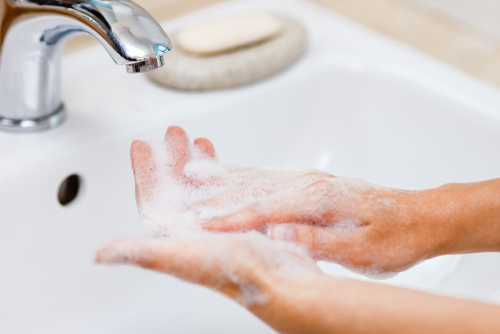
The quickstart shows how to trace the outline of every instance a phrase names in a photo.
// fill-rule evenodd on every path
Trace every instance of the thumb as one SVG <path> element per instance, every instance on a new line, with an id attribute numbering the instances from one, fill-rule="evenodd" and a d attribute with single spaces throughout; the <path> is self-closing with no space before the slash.
<path id="1" fill-rule="evenodd" d="M 96 251 L 94 261 L 99 264 L 116 265 L 133 265 L 163 273 L 165 273 L 190 282 L 211 287 L 216 283 L 221 271 L 220 266 L 218 261 L 207 261 L 207 257 L 214 256 L 210 252 L 211 242 L 202 243 L 200 239 L 189 242 L 172 241 L 165 239 L 123 238 L 106 241 L 100 245 Z"/>
<path id="2" fill-rule="evenodd" d="M 303 224 L 277 224 L 268 226 L 267 235 L 270 239 L 275 240 L 291 242 L 300 244 L 306 247 L 315 260 L 327 260 L 339 263 L 352 263 L 355 256 L 360 249 L 360 244 L 362 236 L 362 228 L 351 230 L 343 230 L 332 227 L 321 227 Z"/>

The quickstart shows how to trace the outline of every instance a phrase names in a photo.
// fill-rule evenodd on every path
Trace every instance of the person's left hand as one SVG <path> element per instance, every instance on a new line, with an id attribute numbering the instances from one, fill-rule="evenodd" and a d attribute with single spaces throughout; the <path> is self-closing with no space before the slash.
<path id="1" fill-rule="evenodd" d="M 95 256 L 95 262 L 102 264 L 123 264 L 134 265 L 172 275 L 183 280 L 215 289 L 247 307 L 266 304 L 272 296 L 273 286 L 284 280 L 302 279 L 323 274 L 316 263 L 305 255 L 289 249 L 285 243 L 277 243 L 256 232 L 241 234 L 229 234 L 207 235 L 188 241 L 172 241 L 164 238 L 158 239 L 144 239 L 134 238 L 110 240 L 99 247 Z"/>
<path id="2" fill-rule="evenodd" d="M 271 241 L 261 234 L 254 231 L 248 233 L 218 234 L 207 232 L 193 239 L 172 240 L 168 238 L 152 239 L 121 239 L 109 241 L 101 246 L 96 254 L 96 262 L 106 264 L 131 264 L 173 275 L 184 280 L 218 290 L 243 304 L 259 303 L 264 301 L 272 281 L 285 276 L 321 274 L 319 267 L 306 253 L 288 243 Z M 159 160 L 155 159 L 153 148 L 145 142 L 135 140 L 131 147 L 131 158 L 136 184 L 136 195 L 138 206 L 143 216 L 148 214 L 148 205 L 154 203 L 165 189 L 160 189 L 162 177 L 167 177 L 175 184 L 194 189 L 213 187 L 224 187 L 231 181 L 268 187 L 273 191 L 272 186 L 276 181 L 269 177 L 272 173 L 232 166 L 232 173 L 207 178 L 197 177 L 189 174 L 187 165 L 195 159 L 221 164 L 215 159 L 215 153 L 212 143 L 208 140 L 199 138 L 193 143 L 198 155 L 194 158 L 185 131 L 178 127 L 169 127 L 165 136 L 163 149 L 168 157 L 166 166 L 159 165 Z M 219 205 L 225 205 L 230 201 L 227 190 L 217 198 L 212 198 L 194 203 L 187 210 L 198 210 Z M 234 191 L 239 191 L 241 187 L 235 187 Z M 160 202 L 166 205 L 170 203 Z"/>
<path id="3" fill-rule="evenodd" d="M 244 167 L 220 163 L 216 157 L 213 144 L 207 139 L 199 138 L 194 141 L 194 145 L 190 145 L 185 131 L 179 127 L 173 126 L 168 128 L 162 144 L 157 146 L 152 146 L 142 141 L 134 141 L 131 146 L 131 157 L 136 187 L 136 198 L 148 235 L 172 237 L 172 226 L 161 222 L 173 221 L 177 227 L 193 223 L 202 231 L 201 226 L 212 218 L 232 213 L 260 203 L 274 203 L 273 196 L 276 194 L 289 193 L 294 190 L 301 190 L 317 181 L 334 178 L 332 175 L 317 170 L 294 166 L 274 167 Z M 189 215 L 189 221 L 179 221 Z M 253 226 L 246 226 L 249 231 Z"/>

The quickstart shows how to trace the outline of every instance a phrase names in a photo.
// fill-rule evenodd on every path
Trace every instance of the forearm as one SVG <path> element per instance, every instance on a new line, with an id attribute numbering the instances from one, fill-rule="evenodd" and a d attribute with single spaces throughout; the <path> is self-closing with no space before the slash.
<path id="1" fill-rule="evenodd" d="M 308 282 L 295 282 L 281 281 L 274 284 L 268 304 L 250 310 L 281 333 L 290 334 L 309 333 L 382 333 L 386 334 L 423 333 L 500 333 L 500 321 L 496 321 L 500 312 L 500 307 L 492 305 L 440 296 L 386 285 L 355 281 L 326 276 L 319 276 Z M 423 245 L 424 253 L 428 251 L 428 258 L 446 254 L 455 254 L 494 251 L 500 251 L 500 179 L 482 182 L 466 184 L 449 184 L 435 189 L 422 191 L 407 196 L 411 209 L 407 212 L 415 217 L 414 226 L 423 227 L 419 236 L 423 243 L 431 245 L 430 249 Z"/>
<path id="2" fill-rule="evenodd" d="M 500 307 L 492 305 L 440 296 L 402 288 L 380 284 L 319 275 L 314 278 L 301 281 L 276 281 L 269 294 L 269 301 L 266 305 L 256 306 L 250 309 L 254 314 L 283 334 L 301 334 L 332 333 L 353 334 L 371 333 L 395 334 L 418 333 L 500 333 L 500 321 L 497 321 Z"/>
<path id="3" fill-rule="evenodd" d="M 466 184 L 449 184 L 426 192 L 427 199 L 422 204 L 432 209 L 431 210 L 435 225 L 434 232 L 439 238 L 434 256 L 449 254 L 457 254 L 481 252 L 500 252 L 500 179 L 481 182 Z M 418 210 L 425 211 L 424 207 Z"/>

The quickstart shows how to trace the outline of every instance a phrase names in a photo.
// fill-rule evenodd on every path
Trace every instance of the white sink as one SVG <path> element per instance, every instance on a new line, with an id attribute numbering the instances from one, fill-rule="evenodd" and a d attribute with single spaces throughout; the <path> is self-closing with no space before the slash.
<path id="1" fill-rule="evenodd" d="M 275 333 L 245 310 L 220 295 L 166 276 L 129 267 L 105 267 L 92 264 L 92 254 L 97 244 L 107 238 L 143 235 L 134 199 L 134 184 L 129 161 L 129 146 L 133 139 L 159 141 L 168 125 L 182 125 L 193 139 L 200 136 L 212 139 L 222 161 L 248 165 L 292 163 L 317 167 L 338 175 L 363 178 L 384 185 L 415 189 L 432 187 L 449 182 L 467 182 L 500 177 L 500 91 L 430 58 L 301 1 L 289 0 L 246 0 L 230 2 L 165 24 L 166 32 L 190 21 L 237 11 L 263 9 L 292 16 L 303 22 L 310 35 L 310 46 L 303 58 L 287 71 L 264 82 L 228 91 L 204 93 L 183 93 L 160 88 L 141 75 L 128 75 L 122 67 L 116 66 L 100 47 L 65 59 L 63 66 L 63 93 L 69 117 L 66 123 L 56 130 L 34 134 L 0 134 L 0 196 L 2 232 L 0 238 L 0 333 Z M 493 302 L 500 302 L 500 253 L 442 257 L 428 261 L 385 282 Z M 75 202 L 63 208 L 57 201 L 58 187 L 64 178 L 74 172 L 83 177 L 83 187 Z M 334 264 L 322 264 L 325 271 L 339 275 L 360 277 Z"/>

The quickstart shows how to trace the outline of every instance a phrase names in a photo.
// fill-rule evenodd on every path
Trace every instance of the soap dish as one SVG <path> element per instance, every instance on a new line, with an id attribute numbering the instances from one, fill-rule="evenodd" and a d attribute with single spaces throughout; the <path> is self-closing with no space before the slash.
<path id="1" fill-rule="evenodd" d="M 298 22 L 290 18 L 267 14 L 259 14 L 268 16 L 279 23 L 279 29 L 271 20 L 263 18 L 259 22 L 261 26 L 253 26 L 253 30 L 258 30 L 263 35 L 255 36 L 249 36 L 241 29 L 250 22 L 244 16 L 224 18 L 220 20 L 231 21 L 237 25 L 234 30 L 244 32 L 240 34 L 234 32 L 228 36 L 229 42 L 222 41 L 219 33 L 224 25 L 215 26 L 212 30 L 212 35 L 217 32 L 218 40 L 222 45 L 219 52 L 209 48 L 210 44 L 200 42 L 199 48 L 182 46 L 188 45 L 186 37 L 191 31 L 186 32 L 189 27 L 170 34 L 173 46 L 173 50 L 165 57 L 165 64 L 160 69 L 146 73 L 153 81 L 161 85 L 176 89 L 194 91 L 214 90 L 235 87 L 261 80 L 285 69 L 298 59 L 305 49 L 307 37 L 304 27 Z M 203 32 L 204 28 L 203 23 L 194 29 L 201 32 L 198 40 L 203 41 Z M 241 35 L 242 42 L 234 41 L 235 37 Z M 192 38 L 188 40 L 192 46 L 196 38 Z M 230 48 L 232 42 L 235 47 Z"/>

